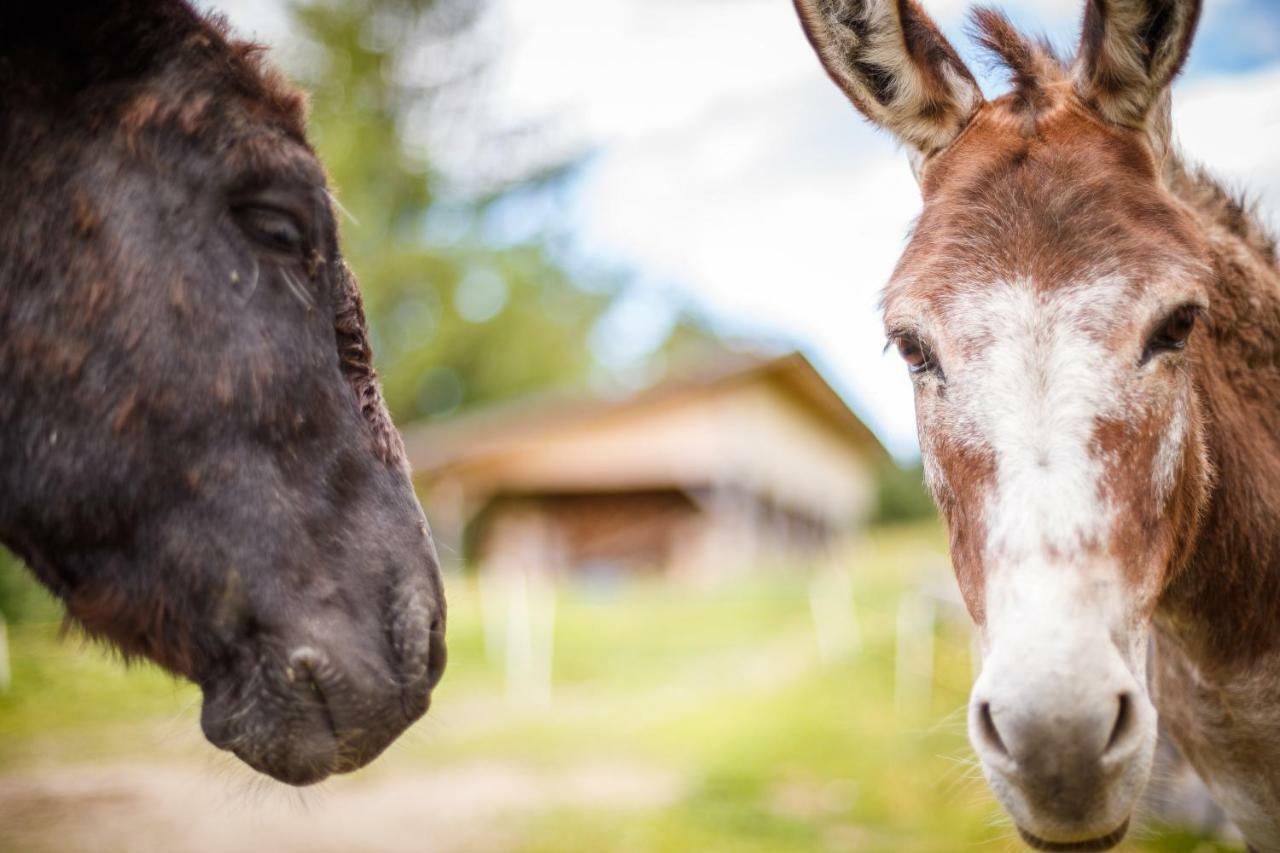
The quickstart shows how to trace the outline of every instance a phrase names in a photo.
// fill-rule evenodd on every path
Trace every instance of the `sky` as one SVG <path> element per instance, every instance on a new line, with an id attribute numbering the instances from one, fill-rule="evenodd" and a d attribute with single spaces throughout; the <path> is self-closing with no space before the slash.
<path id="1" fill-rule="evenodd" d="M 633 271 L 640 285 L 614 318 L 603 356 L 625 357 L 629 342 L 643 348 L 672 299 L 690 301 L 732 333 L 795 345 L 806 351 L 896 455 L 905 459 L 917 454 L 911 388 L 904 366 L 885 347 L 876 303 L 921 203 L 905 157 L 889 136 L 867 124 L 828 80 L 804 38 L 789 0 L 494 0 L 495 31 L 501 45 L 492 85 L 493 108 L 513 123 L 552 123 L 589 155 L 557 214 L 583 256 L 604 259 Z M 1175 130 L 1186 154 L 1235 186 L 1248 188 L 1272 223 L 1280 222 L 1280 4 L 1274 0 L 1208 0 L 1190 62 L 1174 91 Z M 1028 31 L 1045 33 L 1062 48 L 1074 47 L 1083 0 L 1019 0 L 997 4 Z M 990 98 L 1004 91 L 965 33 L 967 1 L 923 0 L 925 6 L 980 78 Z M 234 23 L 268 41 L 280 37 L 280 14 L 249 0 L 212 0 Z"/>

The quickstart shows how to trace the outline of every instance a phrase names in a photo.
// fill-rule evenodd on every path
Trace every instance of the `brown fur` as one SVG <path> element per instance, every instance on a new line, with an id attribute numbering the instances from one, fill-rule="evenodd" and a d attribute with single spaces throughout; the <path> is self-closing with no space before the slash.
<path id="1" fill-rule="evenodd" d="M 1280 507 L 1280 466 L 1272 472 L 1272 460 L 1280 459 L 1280 446 L 1271 451 L 1272 436 L 1280 435 L 1280 415 L 1270 405 L 1280 392 L 1280 300 L 1274 239 L 1247 208 L 1201 170 L 1190 170 L 1175 158 L 1161 168 L 1141 135 L 1106 128 L 1075 103 L 1069 85 L 1058 82 L 1037 94 L 1042 124 L 1037 138 L 1026 139 L 1020 116 L 1026 102 L 1020 95 L 988 105 L 949 154 L 930 163 L 921 183 L 927 205 L 894 279 L 920 283 L 931 301 L 945 303 L 949 282 L 961 281 L 985 267 L 1003 274 L 1020 271 L 1036 282 L 1070 282 L 1102 260 L 1141 278 L 1143 269 L 1155 273 L 1182 254 L 1203 259 L 1213 283 L 1211 312 L 1203 335 L 1209 338 L 1194 365 L 1207 407 L 1210 455 L 1200 488 L 1181 496 L 1179 539 L 1192 540 L 1211 470 L 1220 478 L 1192 564 L 1205 566 L 1204 573 L 1183 572 L 1169 593 L 1224 614 L 1210 620 L 1209 649 L 1222 659 L 1256 656 L 1280 645 L 1280 570 L 1280 544 L 1258 534 L 1280 526 L 1268 507 Z M 890 314 L 896 300 L 918 297 L 920 293 L 888 291 L 884 302 Z M 1030 219 L 1017 228 L 999 218 L 1001 210 Z M 958 483 L 978 486 L 982 477 L 968 472 Z M 1151 519 L 1133 518 L 1136 529 L 1152 529 Z M 1074 235 L 1069 243 L 1057 239 L 1063 232 Z M 1155 434 L 1143 454 L 1154 452 Z"/>
<path id="2" fill-rule="evenodd" d="M 1148 469 L 1159 438 L 1160 420 L 1138 427 L 1127 460 L 1106 483 L 1111 503 L 1133 513 L 1115 525 L 1123 534 L 1105 547 L 1144 589 L 1159 633 L 1153 673 L 1155 699 L 1171 732 L 1192 763 L 1220 791 L 1241 786 L 1260 802 L 1280 805 L 1280 721 L 1270 709 L 1280 707 L 1280 688 L 1272 675 L 1280 661 L 1280 391 L 1280 285 L 1274 240 L 1247 207 L 1201 171 L 1187 168 L 1173 155 L 1163 162 L 1142 133 L 1109 128 L 1092 118 L 1067 84 L 1048 84 L 1033 100 L 1021 93 L 987 106 L 952 149 L 930 163 L 922 176 L 926 207 L 898 273 L 905 281 L 926 282 L 930 300 L 945 301 L 947 286 L 982 267 L 1023 270 L 1036 282 L 1065 282 L 1107 258 L 1138 279 L 1184 257 L 1202 263 L 1212 308 L 1196 337 L 1190 362 L 1200 403 L 1191 431 L 1204 438 L 1202 450 L 1189 445 L 1170 509 L 1159 516 L 1146 498 L 1147 484 L 1121 472 Z M 991 475 L 953 452 L 948 481 L 955 494 L 938 501 L 951 527 L 956 573 L 975 619 L 981 622 L 981 523 L 965 514 L 965 505 L 980 505 Z M 1118 452 L 1129 425 L 1112 434 L 1102 425 L 1096 438 L 1101 451 Z M 1025 117 L 1030 105 L 1038 119 L 1035 133 L 1028 138 Z M 921 295 L 891 292 L 885 296 L 890 311 L 896 299 Z M 1018 227 L 1000 217 L 1002 210 L 1024 218 Z"/>
<path id="3" fill-rule="evenodd" d="M 91 637 L 108 641 L 127 661 L 138 659 L 155 661 L 171 672 L 190 678 L 195 678 L 194 644 L 188 628 L 164 597 L 145 591 L 134 593 L 116 585 L 93 589 L 79 588 L 67 599 L 67 614 Z"/>
<path id="4" fill-rule="evenodd" d="M 982 513 L 997 477 L 992 457 L 948 428 L 946 365 L 962 365 L 992 344 L 979 323 L 964 334 L 928 334 L 947 325 L 948 311 L 988 282 L 1023 280 L 1045 293 L 1105 278 L 1118 304 L 1139 306 L 1144 295 L 1160 301 L 1207 295 L 1209 308 L 1184 350 L 1166 351 L 1126 387 L 1136 389 L 1121 416 L 1093 424 L 1091 455 L 1103 465 L 1099 499 L 1114 512 L 1108 541 L 1076 541 L 1070 558 L 1121 566 L 1134 601 L 1128 620 L 1155 628 L 1151 690 L 1170 733 L 1256 847 L 1280 850 L 1280 845 L 1280 600 L 1280 278 L 1275 240 L 1245 205 L 1201 171 L 1185 167 L 1168 142 L 1168 87 L 1186 58 L 1200 9 L 1199 0 L 1088 0 L 1079 55 L 1068 70 L 1045 44 L 1028 41 L 999 13 L 983 9 L 973 15 L 979 41 L 1011 71 L 1013 92 L 979 107 L 965 125 L 917 164 L 924 208 L 884 297 L 887 331 L 918 343 L 935 365 L 917 378 L 917 410 L 930 487 L 950 530 L 952 559 L 966 603 L 977 624 L 984 624 L 987 522 Z M 1081 330 L 1117 358 L 1138 358 L 1134 342 L 1148 341 L 1155 328 L 1134 328 L 1130 317 L 1095 314 Z M 1175 407 L 1190 399 L 1180 458 L 1157 470 L 1175 472 L 1163 500 L 1156 501 L 1153 475 Z M 843 67 L 829 52 L 834 39 L 811 35 L 829 71 Z M 912 144 L 895 123 L 854 99 L 856 106 Z"/>
<path id="5" fill-rule="evenodd" d="M 1080 59 L 1076 73 L 1084 100 L 1108 120 L 1122 126 L 1141 128 L 1186 59 L 1201 11 L 1200 0 L 1087 0 L 1082 32 Z"/>
<path id="6" fill-rule="evenodd" d="M 1024 136 L 1034 136 L 1036 132 L 1036 120 L 1041 109 L 1045 106 L 1043 94 L 1046 86 L 1064 78 L 1065 70 L 1046 41 L 1033 42 L 1023 37 L 1003 14 L 991 8 L 978 8 L 971 14 L 979 43 L 1000 60 L 1009 71 L 1018 112 L 1024 116 Z"/>

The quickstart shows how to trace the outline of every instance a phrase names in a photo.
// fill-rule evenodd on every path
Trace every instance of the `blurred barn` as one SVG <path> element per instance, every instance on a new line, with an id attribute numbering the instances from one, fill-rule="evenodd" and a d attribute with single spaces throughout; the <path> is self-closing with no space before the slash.
<path id="1" fill-rule="evenodd" d="M 802 354 L 792 353 L 778 357 L 726 356 L 622 399 L 569 398 L 553 394 L 406 430 L 405 439 L 419 490 L 445 563 L 488 566 L 515 565 L 590 576 L 648 573 L 703 577 L 720 576 L 762 564 L 783 564 L 820 555 L 865 524 L 874 508 L 877 475 L 891 462 L 880 442 Z"/>

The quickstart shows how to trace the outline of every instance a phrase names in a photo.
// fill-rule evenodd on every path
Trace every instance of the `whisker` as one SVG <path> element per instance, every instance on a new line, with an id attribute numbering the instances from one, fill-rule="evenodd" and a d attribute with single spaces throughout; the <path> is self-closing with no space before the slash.
<path id="1" fill-rule="evenodd" d="M 279 271 L 293 295 L 300 301 L 309 312 L 315 309 L 316 304 L 311 294 L 301 282 L 297 280 L 292 271 L 280 266 Z"/>
<path id="2" fill-rule="evenodd" d="M 341 203 L 333 192 L 326 188 L 323 190 L 335 208 L 343 214 L 345 218 L 355 225 L 360 226 L 359 220 Z"/>

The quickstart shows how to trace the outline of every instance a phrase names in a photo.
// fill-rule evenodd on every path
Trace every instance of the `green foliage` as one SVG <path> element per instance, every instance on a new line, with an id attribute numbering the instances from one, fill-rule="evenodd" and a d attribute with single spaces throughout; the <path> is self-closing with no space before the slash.
<path id="1" fill-rule="evenodd" d="M 176 679 L 143 661 L 127 665 L 117 656 L 73 631 L 65 632 L 57 622 L 9 625 L 12 678 L 11 690 L 0 694 L 0 766 L 33 755 L 55 760 L 82 761 L 97 754 L 112 757 L 124 746 L 115 727 L 125 725 L 152 731 L 165 718 L 181 711 L 188 715 L 187 726 L 199 726 L 193 712 L 200 692 L 196 686 Z"/>
<path id="2" fill-rule="evenodd" d="M 875 520 L 881 523 L 891 523 L 936 517 L 936 508 L 924 484 L 922 465 L 918 463 L 903 466 L 897 465 L 886 466 L 879 479 Z"/>
<path id="3" fill-rule="evenodd" d="M 495 239 L 486 227 L 500 208 L 522 223 L 536 216 L 522 213 L 539 192 L 548 192 L 571 171 L 569 163 L 542 169 L 481 195 L 461 195 L 436 168 L 433 128 L 441 122 L 467 122 L 456 105 L 476 102 L 488 57 L 472 29 L 485 4 L 458 0 L 394 0 L 373 5 L 362 2 L 316 2 L 291 6 L 306 58 L 287 70 L 310 92 L 310 133 L 339 200 L 351 217 L 343 226 L 344 254 L 360 280 L 386 399 L 397 420 L 449 414 L 457 409 L 550 386 L 582 385 L 597 368 L 588 346 L 591 330 L 619 292 L 618 275 L 570 271 L 558 257 L 553 235 L 534 233 L 521 240 Z"/>
<path id="4" fill-rule="evenodd" d="M 363 849 L 389 848 L 415 820 L 428 822 L 432 849 L 498 849 L 518 851 L 939 851 L 1005 849 L 1010 834 L 982 780 L 969 765 L 963 713 L 972 677 L 968 628 L 964 616 L 940 621 L 931 691 L 917 706 L 899 707 L 894 698 L 896 615 L 901 596 L 918 584 L 915 555 L 943 543 L 936 523 L 875 530 L 849 559 L 861 644 L 842 659 L 821 661 L 813 634 L 807 572 L 795 571 L 745 577 L 719 587 L 635 581 L 606 589 L 565 585 L 556 590 L 554 705 L 547 713 L 511 708 L 504 697 L 503 664 L 486 653 L 487 621 L 481 586 L 473 578 L 448 578 L 450 664 L 428 717 L 355 778 L 327 782 L 322 807 L 364 803 L 369 818 L 358 829 Z M 198 740 L 198 691 L 143 665 L 127 670 L 98 647 L 57 640 L 55 626 L 38 625 L 13 630 L 14 690 L 0 699 L 0 766 L 17 790 L 26 772 L 66 776 L 91 761 L 132 768 L 109 788 L 76 787 L 83 801 L 108 791 L 130 809 L 129 786 L 150 767 L 183 768 L 207 778 L 213 749 Z M 1203 837 L 1165 833 L 1148 825 L 1124 849 L 1149 853 L 1232 850 Z M 259 803 L 214 798 L 227 827 L 218 845 L 252 847 Z M 35 825 L 51 849 L 101 820 L 100 814 L 74 806 L 75 813 Z M 415 785 L 458 793 L 445 808 L 484 813 L 484 826 L 432 821 L 441 805 L 415 799 Z M 583 802 L 581 785 L 563 781 L 573 774 L 639 792 L 634 803 Z M 474 781 L 487 767 L 504 787 L 531 777 L 535 786 L 515 806 Z M 213 841 L 159 825 L 146 838 L 151 848 Z M 283 816 L 302 845 L 314 837 L 307 808 Z M 0 821 L 0 849 L 32 849 L 12 842 Z M 42 815 L 59 815 L 51 793 Z M 94 849 L 127 849 L 103 839 Z M 644 793 L 654 778 L 658 797 Z"/>
<path id="5" fill-rule="evenodd" d="M 19 559 L 4 548 L 0 546 L 0 616 L 9 624 L 44 621 L 55 621 L 60 617 L 61 609 L 55 600 L 35 579 Z"/>

